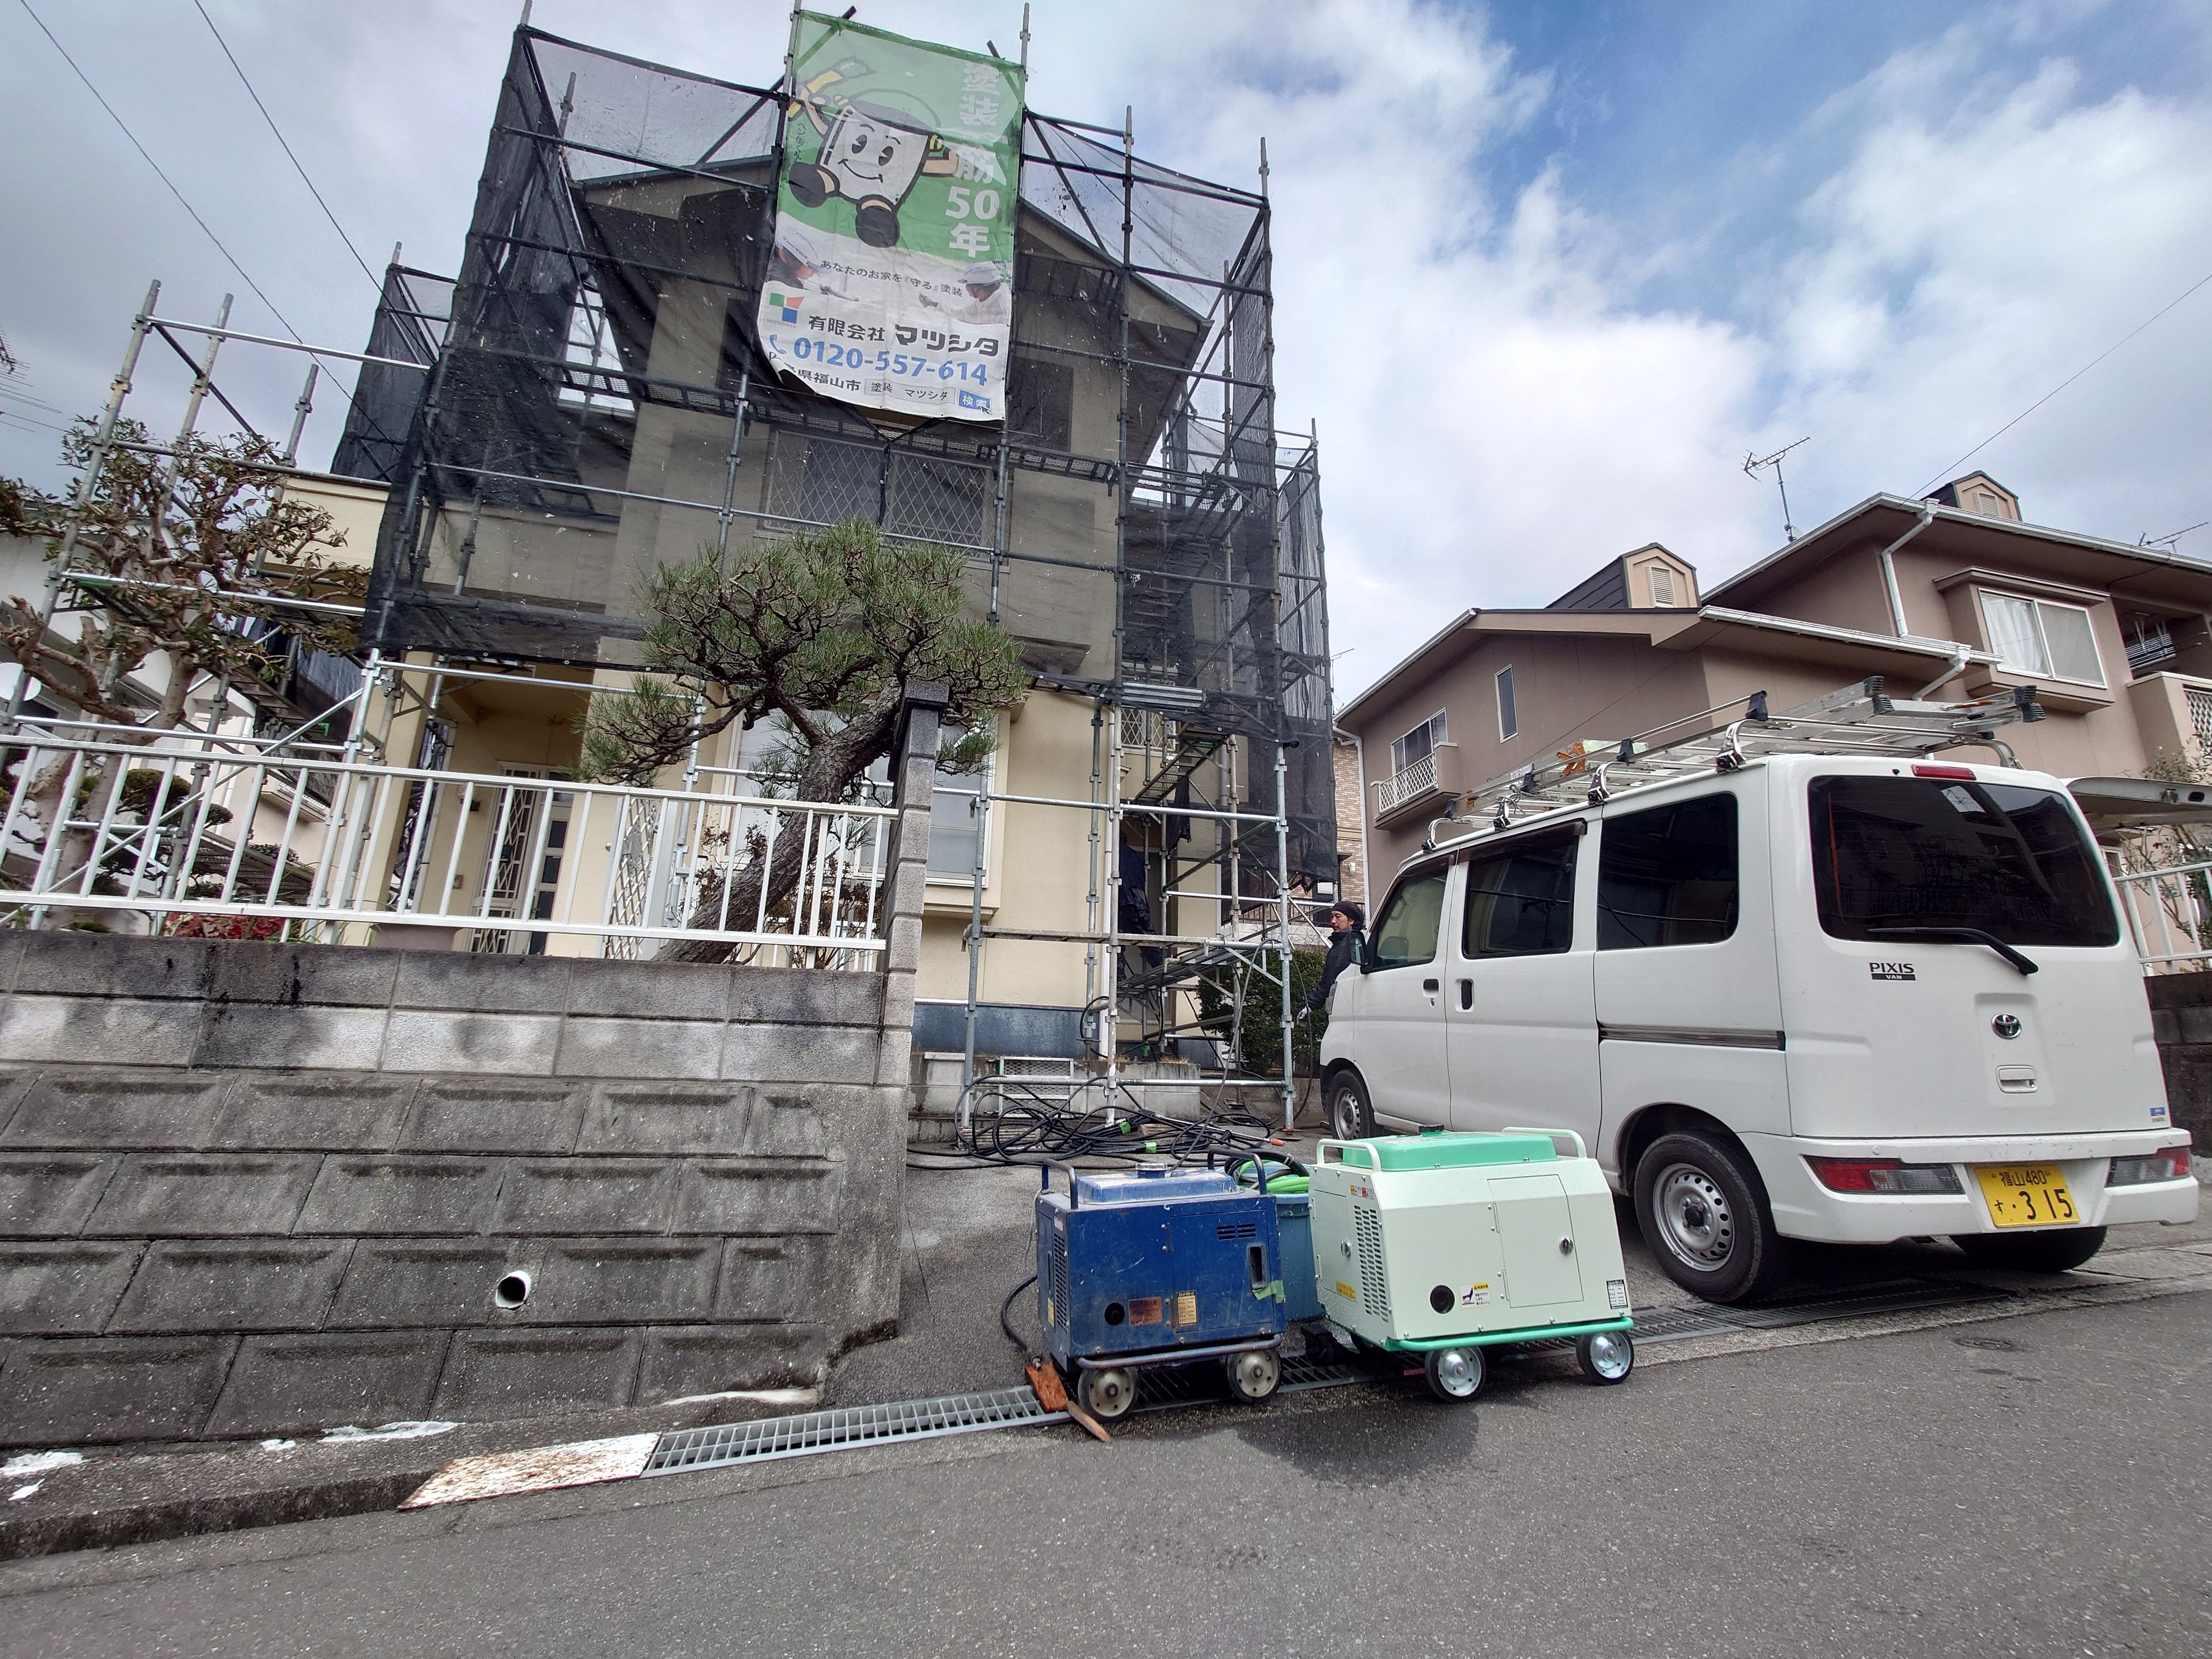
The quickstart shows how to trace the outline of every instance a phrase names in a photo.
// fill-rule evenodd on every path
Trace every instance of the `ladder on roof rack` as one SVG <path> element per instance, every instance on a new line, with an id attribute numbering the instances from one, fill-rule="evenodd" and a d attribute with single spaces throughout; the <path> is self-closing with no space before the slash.
<path id="1" fill-rule="evenodd" d="M 1705 771 L 1727 772 L 1767 755 L 1790 753 L 1913 757 L 1956 746 L 1988 744 L 2012 765 L 2012 754 L 1994 735 L 1996 727 L 2043 720 L 2034 687 L 2018 688 L 1999 696 L 1954 704 L 1893 699 L 1882 695 L 1882 678 L 1873 677 L 1778 714 L 1770 714 L 1763 690 L 1742 702 L 1719 705 L 1620 741 L 1585 741 L 1560 752 L 1554 761 L 1492 779 L 1467 793 L 1455 817 L 1473 827 L 1505 828 L 1516 820 L 1571 805 L 1600 805 L 1622 789 Z M 1741 707 L 1735 718 L 1683 731 Z M 1431 842 L 1447 819 L 1432 825 Z"/>

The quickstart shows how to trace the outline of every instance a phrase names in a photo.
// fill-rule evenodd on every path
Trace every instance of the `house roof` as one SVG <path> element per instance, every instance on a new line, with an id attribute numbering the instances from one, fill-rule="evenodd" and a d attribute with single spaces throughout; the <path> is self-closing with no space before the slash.
<path id="1" fill-rule="evenodd" d="M 1964 564 L 1996 564 L 2028 573 L 2039 568 L 2111 587 L 2127 583 L 2126 597 L 2146 604 L 2212 610 L 2212 564 L 2166 550 L 1976 514 L 1885 493 L 1870 496 L 1708 591 L 1696 610 L 1616 609 L 1466 610 L 1338 710 L 1340 724 L 1407 683 L 1432 674 L 1487 633 L 1642 635 L 1655 646 L 1685 651 L 1732 641 L 1771 647 L 1778 636 L 1795 636 L 1797 654 L 1856 669 L 1870 666 L 1869 656 L 1894 656 L 1900 677 L 1923 662 L 1949 659 L 1962 649 L 1955 641 L 1917 636 L 1899 637 L 1767 614 L 1758 608 L 1763 600 L 1832 558 L 1876 541 L 1888 545 L 1923 521 L 1943 524 L 1945 542 Z M 1990 662 L 1987 653 L 1969 651 L 1966 661 Z"/>
<path id="2" fill-rule="evenodd" d="M 2212 564 L 2154 547 L 2120 543 L 2079 532 L 2001 519 L 1885 493 L 1869 497 L 1749 567 L 1709 588 L 1705 598 L 1752 608 L 1765 595 L 1829 559 L 1874 538 L 1891 543 L 1927 515 L 1931 522 L 1946 525 L 1946 541 L 1967 556 L 1985 550 L 1967 562 L 2068 562 L 2078 581 L 2085 574 L 2108 586 L 2123 580 L 2130 583 L 2130 597 L 2167 599 L 2201 607 L 2212 604 Z"/>

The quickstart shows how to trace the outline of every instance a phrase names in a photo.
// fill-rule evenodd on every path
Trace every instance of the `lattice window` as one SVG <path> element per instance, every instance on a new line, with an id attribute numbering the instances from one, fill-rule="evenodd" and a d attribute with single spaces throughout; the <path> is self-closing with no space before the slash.
<path id="1" fill-rule="evenodd" d="M 969 546 L 988 545 L 991 539 L 988 528 L 994 494 L 992 475 L 985 468 L 933 458 L 898 453 L 893 461 L 884 528 L 892 534 Z"/>
<path id="2" fill-rule="evenodd" d="M 2185 688 L 2192 729 L 2198 744 L 2208 756 L 2212 756 L 2212 690 L 2193 686 Z"/>

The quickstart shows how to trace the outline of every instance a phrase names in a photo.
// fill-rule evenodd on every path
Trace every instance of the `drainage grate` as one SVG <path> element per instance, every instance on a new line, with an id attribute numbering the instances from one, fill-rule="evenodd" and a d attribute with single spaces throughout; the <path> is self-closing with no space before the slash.
<path id="1" fill-rule="evenodd" d="M 1637 1311 L 1632 1335 L 1637 1343 L 1648 1344 L 1729 1333 L 1739 1328 L 1715 1313 L 1684 1307 L 1664 1307 Z"/>
<path id="2" fill-rule="evenodd" d="M 1964 1305 L 2010 1298 L 2011 1292 L 1989 1287 L 1938 1281 L 1906 1279 L 1832 1292 L 1790 1303 L 1754 1307 L 1730 1307 L 1723 1316 L 1729 1325 L 1747 1329 L 1778 1328 L 1820 1322 L 1912 1310 Z"/>
<path id="3" fill-rule="evenodd" d="M 826 1452 L 865 1445 L 1067 1421 L 1066 1413 L 1046 1413 L 1030 1388 L 1025 1387 L 885 1405 L 848 1407 L 662 1434 L 643 1473 L 647 1476 Z"/>

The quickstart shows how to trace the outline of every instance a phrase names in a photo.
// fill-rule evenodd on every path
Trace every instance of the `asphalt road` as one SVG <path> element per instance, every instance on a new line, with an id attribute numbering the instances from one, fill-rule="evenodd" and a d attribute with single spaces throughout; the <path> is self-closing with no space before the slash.
<path id="1" fill-rule="evenodd" d="M 2200 1655 L 2212 1650 L 2205 1495 L 2212 1491 L 2212 1296 L 2199 1294 L 1645 1367 L 1620 1389 L 1586 1388 L 1548 1364 L 1498 1369 L 1474 1406 L 1449 1408 L 1412 1391 L 1338 1389 L 1281 1398 L 1265 1410 L 1211 1409 L 1131 1419 L 1109 1448 L 1062 1429 L 1010 1431 L 617 1486 L 18 1563 L 0 1569 L 0 1655 L 539 1655 L 1088 1654 L 1856 1655 Z"/>

